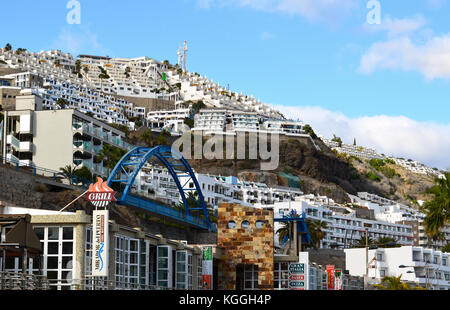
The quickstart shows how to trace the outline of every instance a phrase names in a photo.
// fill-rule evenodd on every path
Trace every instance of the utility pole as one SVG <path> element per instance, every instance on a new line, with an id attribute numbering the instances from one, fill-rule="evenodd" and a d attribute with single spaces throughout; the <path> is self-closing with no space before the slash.
<path id="1" fill-rule="evenodd" d="M 368 272 L 369 268 L 368 267 L 368 229 L 366 226 L 366 248 L 365 246 L 366 250 L 366 269 L 365 284 L 365 288 L 363 289 L 367 290 L 368 286 Z"/>

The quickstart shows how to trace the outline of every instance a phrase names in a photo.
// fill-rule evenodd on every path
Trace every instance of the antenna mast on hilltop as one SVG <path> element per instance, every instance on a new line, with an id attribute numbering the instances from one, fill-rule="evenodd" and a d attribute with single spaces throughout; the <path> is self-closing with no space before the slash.
<path id="1" fill-rule="evenodd" d="M 182 49 L 180 46 L 177 53 L 178 57 L 178 65 L 181 69 L 183 65 L 182 66 L 183 62 L 182 53 Z"/>
<path id="2" fill-rule="evenodd" d="M 187 72 L 187 56 L 188 48 L 187 43 L 188 42 L 184 41 L 183 54 L 184 71 Z"/>

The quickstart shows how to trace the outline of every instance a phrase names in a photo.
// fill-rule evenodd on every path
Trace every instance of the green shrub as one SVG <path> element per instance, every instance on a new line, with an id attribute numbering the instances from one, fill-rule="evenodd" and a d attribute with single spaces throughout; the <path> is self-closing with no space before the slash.
<path id="1" fill-rule="evenodd" d="M 366 177 L 371 180 L 377 182 L 381 182 L 381 178 L 377 175 L 374 173 L 370 171 L 366 173 Z"/>

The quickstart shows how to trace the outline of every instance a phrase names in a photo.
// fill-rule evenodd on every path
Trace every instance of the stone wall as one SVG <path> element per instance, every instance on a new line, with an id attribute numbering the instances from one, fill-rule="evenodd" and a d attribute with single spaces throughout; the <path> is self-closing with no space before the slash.
<path id="1" fill-rule="evenodd" d="M 218 288 L 228 290 L 236 290 L 236 269 L 238 265 L 254 265 L 258 266 L 258 285 L 259 289 L 273 289 L 273 272 L 274 268 L 273 247 L 273 212 L 268 210 L 261 210 L 234 204 L 219 204 L 218 233 L 218 246 L 223 249 L 221 260 L 220 259 Z M 257 221 L 261 221 L 265 224 L 261 229 L 255 226 Z M 242 223 L 247 220 L 250 224 L 248 228 L 242 228 Z M 228 223 L 233 220 L 236 224 L 235 228 L 229 228 Z"/>

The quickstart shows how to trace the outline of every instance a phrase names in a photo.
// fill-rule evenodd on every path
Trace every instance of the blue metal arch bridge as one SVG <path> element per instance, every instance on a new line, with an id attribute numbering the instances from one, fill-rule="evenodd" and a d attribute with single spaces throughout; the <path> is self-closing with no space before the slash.
<path id="1" fill-rule="evenodd" d="M 215 231 L 216 227 L 211 223 L 206 203 L 197 179 L 192 169 L 189 164 L 183 156 L 168 146 L 158 146 L 153 148 L 143 147 L 137 147 L 128 152 L 118 163 L 110 175 L 107 182 L 108 186 L 114 188 L 114 184 L 118 184 L 120 188 L 120 196 L 117 201 L 121 204 L 129 205 L 140 208 L 189 225 L 196 228 L 204 229 Z M 184 206 L 184 213 L 176 209 L 145 198 L 135 196 L 130 193 L 136 178 L 141 170 L 152 157 L 159 159 L 164 166 L 165 166 L 175 182 L 181 197 L 182 202 Z M 195 200 L 189 195 L 196 191 L 198 195 Z M 194 187 L 185 186 L 194 184 Z"/>

